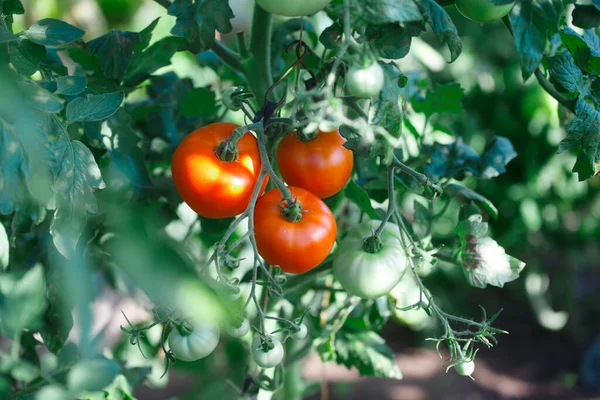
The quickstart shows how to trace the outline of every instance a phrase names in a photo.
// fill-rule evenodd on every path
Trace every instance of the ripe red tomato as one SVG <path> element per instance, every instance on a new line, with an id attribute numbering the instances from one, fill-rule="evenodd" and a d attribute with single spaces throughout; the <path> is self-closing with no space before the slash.
<path id="1" fill-rule="evenodd" d="M 352 173 L 353 163 L 353 153 L 343 146 L 345 140 L 336 130 L 328 132 L 319 132 L 315 139 L 308 141 L 302 141 L 295 132 L 286 135 L 279 144 L 276 155 L 277 163 L 282 176 L 289 185 L 304 188 L 322 198 L 330 197 L 342 189 L 349 179 Z"/>
<path id="2" fill-rule="evenodd" d="M 303 273 L 319 265 L 329 254 L 336 240 L 336 223 L 332 213 L 322 200 L 310 192 L 302 188 L 294 187 L 289 187 L 294 198 L 301 203 L 303 211 L 302 218 L 297 222 L 290 221 L 283 216 L 281 207 L 287 203 L 282 200 L 282 193 L 277 189 L 273 189 L 264 194 L 257 202 L 254 213 L 254 231 L 259 254 L 270 264 L 277 265 L 285 272 L 292 273 Z"/>
<path id="3" fill-rule="evenodd" d="M 217 122 L 196 130 L 190 134 L 179 144 L 172 159 L 172 173 L 174 182 L 178 191 L 185 202 L 198 214 L 207 218 L 225 218 L 234 216 L 241 213 L 247 208 L 261 169 L 261 162 L 257 140 L 250 132 L 246 132 L 237 143 L 239 154 L 237 161 L 228 162 L 220 160 L 216 154 L 216 148 L 225 140 L 230 137 L 237 125 L 231 123 Z M 266 184 L 266 178 L 261 192 Z"/>

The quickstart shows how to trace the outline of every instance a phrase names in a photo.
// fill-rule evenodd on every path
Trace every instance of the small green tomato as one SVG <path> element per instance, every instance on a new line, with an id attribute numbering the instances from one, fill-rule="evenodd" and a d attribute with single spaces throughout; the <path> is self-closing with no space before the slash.
<path id="1" fill-rule="evenodd" d="M 496 5 L 490 2 L 490 0 L 456 0 L 456 6 L 460 13 L 467 18 L 473 21 L 482 23 L 494 21 L 500 19 L 509 13 L 515 2 L 509 4 L 501 5 Z"/>
<path id="2" fill-rule="evenodd" d="M 249 322 L 247 319 L 243 319 L 240 326 L 239 327 L 229 326 L 227 329 L 227 333 L 231 336 L 236 338 L 240 338 L 246 335 L 249 331 L 250 327 Z"/>
<path id="3" fill-rule="evenodd" d="M 177 359 L 190 362 L 198 360 L 207 356 L 213 352 L 217 346 L 219 342 L 220 335 L 218 327 L 207 324 L 197 324 L 192 327 L 191 332 L 187 335 L 182 335 L 176 328 L 171 332 L 168 338 L 169 348 Z"/>
<path id="4" fill-rule="evenodd" d="M 297 331 L 291 335 L 292 338 L 298 340 L 303 339 L 306 337 L 307 333 L 307 329 L 306 325 L 302 324 L 300 324 L 299 329 L 299 331 Z"/>
<path id="5" fill-rule="evenodd" d="M 468 360 L 470 361 L 465 361 L 458 364 L 454 366 L 455 369 L 459 375 L 466 376 L 471 376 L 475 369 L 475 365 L 473 360 Z"/>
<path id="6" fill-rule="evenodd" d="M 312 15 L 326 7 L 332 0 L 255 0 L 262 8 L 271 13 L 278 15 L 290 17 L 299 17 Z"/>
<path id="7" fill-rule="evenodd" d="M 358 68 L 354 66 L 349 69 L 346 75 L 346 86 L 351 94 L 359 98 L 368 98 L 379 95 L 384 85 L 385 78 L 383 68 L 376 62 L 367 67 L 366 68 Z"/>
<path id="8" fill-rule="evenodd" d="M 251 347 L 251 353 L 254 360 L 257 365 L 263 368 L 273 368 L 280 364 L 283 359 L 284 353 L 283 347 L 279 339 L 273 336 L 267 336 L 266 338 L 273 346 L 271 349 L 265 350 L 260 336 L 256 336 L 253 341 Z"/>

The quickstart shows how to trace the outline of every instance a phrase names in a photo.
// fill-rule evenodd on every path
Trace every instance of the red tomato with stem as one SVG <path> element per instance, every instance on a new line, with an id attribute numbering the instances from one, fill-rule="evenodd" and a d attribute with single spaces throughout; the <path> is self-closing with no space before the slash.
<path id="1" fill-rule="evenodd" d="M 321 198 L 327 198 L 341 190 L 351 177 L 353 166 L 353 152 L 343 146 L 346 141 L 337 130 L 327 132 L 319 131 L 316 138 L 308 141 L 301 140 L 296 131 L 285 136 L 279 144 L 276 155 L 277 162 L 281 175 L 289 185 L 303 188 L 315 194 Z"/>
<path id="2" fill-rule="evenodd" d="M 294 187 L 289 187 L 293 197 L 302 205 L 302 218 L 296 222 L 289 221 L 282 213 L 282 209 L 287 205 L 279 189 L 273 189 L 264 194 L 257 202 L 254 212 L 254 233 L 259 254 L 268 262 L 273 265 L 278 265 L 284 272 L 293 273 L 303 273 L 317 266 L 329 255 L 336 239 L 336 222 L 332 213 L 323 201 L 310 192 L 302 188 Z"/>
<path id="3" fill-rule="evenodd" d="M 246 132 L 236 143 L 239 154 L 236 161 L 223 161 L 217 155 L 217 147 L 229 138 L 238 125 L 224 122 L 217 122 L 198 129 L 187 136 L 179 145 L 172 158 L 172 174 L 175 185 L 183 200 L 198 214 L 207 218 L 223 218 L 232 217 L 243 212 L 247 207 L 261 171 L 261 162 L 257 140 L 250 132 Z M 265 178 L 261 193 L 268 182 Z"/>

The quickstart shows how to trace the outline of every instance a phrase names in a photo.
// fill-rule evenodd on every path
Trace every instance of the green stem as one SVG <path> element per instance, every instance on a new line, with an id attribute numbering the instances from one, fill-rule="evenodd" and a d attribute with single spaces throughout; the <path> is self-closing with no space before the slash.
<path id="1" fill-rule="evenodd" d="M 241 31 L 236 33 L 236 38 L 238 47 L 238 51 L 242 59 L 246 59 L 250 56 L 246 42 L 245 36 L 245 32 Z"/>
<path id="2" fill-rule="evenodd" d="M 301 400 L 302 396 L 304 383 L 303 384 L 301 373 L 302 367 L 302 363 L 296 362 L 294 363 L 286 363 L 284 373 L 284 383 L 283 387 L 284 391 L 284 398 L 287 400 Z M 291 355 L 297 353 L 299 346 L 299 340 L 287 340 L 285 343 L 285 354 Z"/>
<path id="3" fill-rule="evenodd" d="M 266 145 L 264 129 L 259 129 L 261 130 L 257 130 L 257 135 L 260 155 L 263 166 L 266 170 L 269 176 L 269 179 L 273 181 L 279 190 L 281 191 L 282 195 L 289 205 L 295 202 L 292 194 L 288 187 L 284 183 L 275 172 L 271 163 L 270 162 Z"/>
<path id="4" fill-rule="evenodd" d="M 418 172 L 410 167 L 409 167 L 394 157 L 393 166 L 399 169 L 403 172 L 409 175 L 415 179 L 421 184 L 429 187 L 437 191 L 440 195 L 443 194 L 443 189 L 437 184 L 432 183 L 427 176 L 423 174 Z"/>
<path id="5" fill-rule="evenodd" d="M 246 74 L 246 70 L 244 66 L 240 60 L 240 55 L 224 46 L 221 42 L 216 41 L 212 48 L 215 54 L 224 62 L 233 69 L 238 72 L 245 76 Z"/>
<path id="6" fill-rule="evenodd" d="M 256 94 L 258 104 L 262 107 L 265 95 L 273 82 L 271 67 L 271 41 L 272 15 L 257 4 L 255 4 L 251 33 L 250 54 L 253 54 L 247 65 L 247 82 Z"/>

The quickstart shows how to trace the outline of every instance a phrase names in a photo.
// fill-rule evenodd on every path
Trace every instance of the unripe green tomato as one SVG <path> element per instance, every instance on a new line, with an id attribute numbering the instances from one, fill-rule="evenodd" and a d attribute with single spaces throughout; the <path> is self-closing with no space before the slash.
<path id="1" fill-rule="evenodd" d="M 235 104 L 234 100 L 231 96 L 236 92 L 236 88 L 232 87 L 225 90 L 222 95 L 222 101 L 225 106 L 228 110 L 234 111 L 238 111 L 242 108 L 239 105 Z"/>
<path id="2" fill-rule="evenodd" d="M 378 228 L 380 221 L 369 221 L 361 224 L 350 232 L 341 242 L 335 253 L 333 261 L 333 271 L 336 278 L 345 290 L 351 294 L 366 299 L 372 299 L 388 294 L 399 282 L 406 267 L 406 255 L 399 234 L 397 226 L 388 222 L 379 236 L 383 246 L 377 253 L 369 253 L 363 249 L 363 243 L 366 238 L 372 236 L 372 232 Z"/>
<path id="3" fill-rule="evenodd" d="M 267 351 L 264 350 L 260 336 L 256 336 L 252 341 L 251 350 L 252 357 L 257 365 L 263 368 L 273 368 L 280 364 L 283 359 L 284 353 L 283 347 L 279 339 L 273 336 L 267 336 L 271 341 L 274 347 Z"/>
<path id="4" fill-rule="evenodd" d="M 350 93 L 355 96 L 361 98 L 368 98 L 379 95 L 384 85 L 384 69 L 376 62 L 365 68 L 358 68 L 354 66 L 350 68 L 346 75 L 346 85 Z"/>
<path id="5" fill-rule="evenodd" d="M 467 18 L 473 21 L 480 22 L 488 22 L 498 20 L 508 14 L 514 5 L 514 2 L 506 5 L 495 5 L 490 2 L 490 0 L 456 0 L 456 6 L 460 13 Z"/>
<path id="6" fill-rule="evenodd" d="M 307 329 L 306 325 L 302 324 L 300 324 L 299 329 L 300 330 L 296 332 L 291 335 L 292 338 L 298 340 L 303 339 L 306 337 L 307 333 Z"/>
<path id="7" fill-rule="evenodd" d="M 181 335 L 179 331 L 175 329 L 169 334 L 168 341 L 169 347 L 177 359 L 190 362 L 198 360 L 207 356 L 213 352 L 217 346 L 219 342 L 220 335 L 218 327 L 207 324 L 197 324 L 192 327 L 192 332 L 186 336 Z"/>
<path id="8" fill-rule="evenodd" d="M 474 371 L 475 367 L 474 361 L 471 360 L 469 361 L 462 362 L 454 366 L 455 369 L 459 375 L 466 376 L 471 376 Z"/>
<path id="9" fill-rule="evenodd" d="M 283 16 L 292 17 L 308 16 L 324 9 L 332 0 L 255 0 L 262 8 L 271 13 Z"/>
<path id="10" fill-rule="evenodd" d="M 246 319 L 244 319 L 239 327 L 229 326 L 227 329 L 227 333 L 231 336 L 236 338 L 240 338 L 244 336 L 248 333 L 250 328 L 249 321 Z"/>

